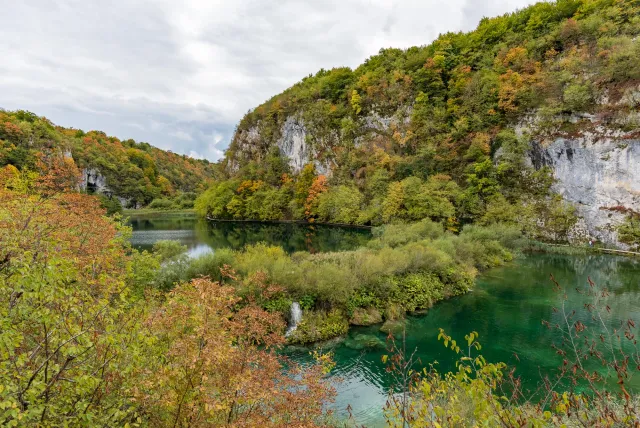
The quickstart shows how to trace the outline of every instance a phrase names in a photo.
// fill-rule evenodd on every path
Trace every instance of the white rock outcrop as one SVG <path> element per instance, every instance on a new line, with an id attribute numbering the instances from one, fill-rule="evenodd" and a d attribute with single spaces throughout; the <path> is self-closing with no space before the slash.
<path id="1" fill-rule="evenodd" d="M 81 180 L 80 185 L 81 190 L 91 192 L 105 194 L 110 194 L 111 192 L 106 183 L 106 178 L 102 175 L 98 169 L 94 168 L 82 168 L 82 176 Z"/>
<path id="2" fill-rule="evenodd" d="M 599 137 L 592 134 L 586 134 L 579 138 L 572 139 L 558 138 L 547 144 L 534 142 L 530 158 L 537 169 L 547 165 L 552 169 L 556 182 L 553 189 L 576 206 L 578 214 L 583 219 L 580 223 L 587 237 L 594 238 L 605 243 L 625 248 L 617 239 L 617 227 L 625 218 L 624 211 L 631 210 L 640 213 L 640 140 Z"/>

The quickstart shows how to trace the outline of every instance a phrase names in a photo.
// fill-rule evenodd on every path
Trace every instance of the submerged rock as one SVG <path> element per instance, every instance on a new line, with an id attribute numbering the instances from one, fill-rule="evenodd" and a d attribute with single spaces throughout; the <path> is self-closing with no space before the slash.
<path id="1" fill-rule="evenodd" d="M 356 334 L 353 338 L 348 338 L 345 342 L 345 346 L 351 349 L 358 350 L 370 349 L 381 348 L 385 348 L 385 342 L 375 335 L 365 334 Z"/>
<path id="2" fill-rule="evenodd" d="M 386 320 L 379 330 L 385 333 L 390 333 L 395 336 L 402 334 L 402 333 L 406 326 L 406 320 Z"/>
<path id="3" fill-rule="evenodd" d="M 357 308 L 353 311 L 353 315 L 349 321 L 350 324 L 360 326 L 366 326 L 375 324 L 380 323 L 383 321 L 381 312 L 374 308 Z"/>

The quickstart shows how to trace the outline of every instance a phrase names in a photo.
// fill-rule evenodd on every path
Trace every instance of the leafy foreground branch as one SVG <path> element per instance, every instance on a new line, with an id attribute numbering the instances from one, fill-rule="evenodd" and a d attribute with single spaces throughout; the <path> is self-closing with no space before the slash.
<path id="1" fill-rule="evenodd" d="M 566 309 L 566 293 L 552 277 L 556 289 L 562 297 L 562 305 L 554 310 L 555 321 L 542 321 L 546 327 L 557 332 L 557 341 L 552 346 L 563 361 L 554 373 L 545 373 L 536 391 L 524 391 L 514 369 L 503 363 L 490 363 L 478 352 L 482 350 L 476 332 L 465 336 L 465 343 L 459 343 L 441 329 L 438 339 L 457 356 L 455 372 L 440 373 L 434 364 L 420 370 L 414 352 L 407 351 L 404 341 L 398 345 L 390 335 L 390 355 L 382 358 L 396 383 L 396 389 L 390 394 L 385 413 L 389 425 L 395 427 L 462 427 L 469 426 L 536 427 L 555 426 L 590 427 L 638 426 L 640 422 L 640 400 L 630 387 L 631 378 L 640 368 L 640 355 L 636 341 L 637 329 L 633 320 L 616 323 L 611 321 L 606 300 L 609 292 L 600 288 L 590 280 L 587 288 L 581 291 L 589 300 L 582 313 Z"/>
<path id="2" fill-rule="evenodd" d="M 317 363 L 303 368 L 276 354 L 282 343 L 283 318 L 262 309 L 250 298 L 242 298 L 226 283 L 234 273 L 225 269 L 222 282 L 203 278 L 177 284 L 171 293 L 139 292 L 158 267 L 156 258 L 130 250 L 127 230 L 105 215 L 95 197 L 73 193 L 76 167 L 55 158 L 37 174 L 21 172 L 11 168 L 0 170 L 0 359 L 0 426 L 156 426 L 160 427 L 237 426 L 325 426 L 327 416 L 323 407 L 334 395 L 324 376 L 331 363 L 327 356 L 317 356 Z"/>

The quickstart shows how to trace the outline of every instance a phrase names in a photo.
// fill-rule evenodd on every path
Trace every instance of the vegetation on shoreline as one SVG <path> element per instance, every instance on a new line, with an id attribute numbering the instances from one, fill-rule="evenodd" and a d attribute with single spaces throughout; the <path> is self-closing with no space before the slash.
<path id="1" fill-rule="evenodd" d="M 257 301 L 266 310 L 288 316 L 292 302 L 299 302 L 305 314 L 302 323 L 290 338 L 291 342 L 305 343 L 328 339 L 345 333 L 349 325 L 366 323 L 362 316 L 363 312 L 370 313 L 369 323 L 402 318 L 404 313 L 428 308 L 440 300 L 467 292 L 471 288 L 478 271 L 502 264 L 512 258 L 512 252 L 523 246 L 524 240 L 517 229 L 501 225 L 488 227 L 468 226 L 458 235 L 443 230 L 442 226 L 429 220 L 407 225 L 392 225 L 374 229 L 374 238 L 366 246 L 357 250 L 314 254 L 299 252 L 289 255 L 280 248 L 260 244 L 249 246 L 239 251 L 221 250 L 192 259 L 181 253 L 178 243 L 169 241 L 157 243 L 154 249 L 157 254 L 169 254 L 153 283 L 161 290 L 171 290 L 173 284 L 203 275 L 216 279 L 220 277 L 219 269 L 226 265 L 234 266 L 239 278 L 234 284 L 241 296 L 251 296 L 255 291 L 256 278 L 279 289 L 269 299 Z"/>
<path id="2" fill-rule="evenodd" d="M 188 208 L 180 209 L 166 209 L 142 208 L 140 209 L 126 209 L 122 211 L 122 215 L 126 217 L 129 216 L 163 216 L 194 217 L 197 213 L 192 209 Z"/>
<path id="3" fill-rule="evenodd" d="M 530 161 L 531 141 L 540 143 L 560 137 L 571 139 L 597 134 L 600 127 L 628 138 L 637 137 L 637 84 L 640 77 L 636 65 L 640 60 L 640 10 L 636 2 L 612 0 L 560 0 L 553 2 L 542 2 L 503 16 L 483 19 L 474 32 L 444 34 L 429 45 L 404 49 L 383 49 L 354 70 L 345 67 L 318 71 L 249 112 L 240 123 L 222 166 L 221 176 L 195 203 L 199 213 L 213 218 L 270 220 L 287 219 L 374 225 L 430 219 L 453 231 L 468 223 L 513 223 L 532 239 L 564 241 L 576 220 L 573 209 L 550 192 L 551 176 L 545 168 L 535 171 Z M 314 157 L 299 171 L 293 171 L 277 147 L 285 127 L 292 122 L 306 130 L 306 148 Z M 632 220 L 620 231 L 626 237 L 633 226 Z"/>

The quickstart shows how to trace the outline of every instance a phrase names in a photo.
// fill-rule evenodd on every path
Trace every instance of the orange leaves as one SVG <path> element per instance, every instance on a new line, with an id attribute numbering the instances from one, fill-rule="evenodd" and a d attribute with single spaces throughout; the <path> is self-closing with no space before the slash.
<path id="1" fill-rule="evenodd" d="M 283 173 L 281 177 L 281 184 L 284 186 L 291 184 L 294 180 L 293 179 L 289 174 L 285 173 Z"/>
<path id="2" fill-rule="evenodd" d="M 100 208 L 98 200 L 91 196 L 74 193 L 64 193 L 73 183 L 77 170 L 70 159 L 55 161 L 45 175 L 37 177 L 33 185 L 26 182 L 33 178 L 24 177 L 6 169 L 0 180 L 0 198 L 3 202 L 4 220 L 0 225 L 0 241 L 6 251 L 15 251 L 20 254 L 27 252 L 33 252 L 32 264 L 47 263 L 51 255 L 73 260 L 80 275 L 88 282 L 93 281 L 105 270 L 120 272 L 125 249 L 115 243 L 117 229 L 113 222 L 103 217 L 104 210 Z M 4 187 L 8 182 L 12 188 Z"/>
<path id="3" fill-rule="evenodd" d="M 305 202 L 305 214 L 312 222 L 311 218 L 315 215 L 315 210 L 317 207 L 317 200 L 319 195 L 323 193 L 327 190 L 327 181 L 325 175 L 319 175 L 313 182 L 309 189 L 308 195 Z"/>
<path id="4" fill-rule="evenodd" d="M 332 390 L 324 379 L 324 370 L 329 362 L 325 356 L 320 357 L 320 363 L 304 369 L 287 360 L 287 374 L 283 366 L 284 360 L 273 350 L 283 343 L 284 322 L 280 314 L 268 313 L 258 306 L 237 296 L 233 288 L 200 277 L 190 283 L 178 285 L 170 295 L 167 303 L 156 312 L 151 322 L 152 331 L 165 349 L 166 357 L 158 367 L 148 367 L 143 388 L 137 391 L 137 402 L 144 403 L 146 413 L 150 415 L 152 425 L 164 425 L 176 422 L 180 426 L 208 426 L 221 424 L 236 426 L 314 426 L 323 412 L 323 403 L 331 398 Z M 265 276 L 257 276 L 253 279 L 264 286 Z"/>
<path id="5" fill-rule="evenodd" d="M 36 186 L 39 192 L 47 195 L 64 192 L 72 191 L 76 190 L 80 182 L 80 173 L 73 159 L 65 156 L 54 155 L 47 158 L 41 156 L 39 163 L 41 174 L 36 181 Z"/>
<path id="6" fill-rule="evenodd" d="M 265 183 L 261 180 L 244 180 L 240 185 L 237 190 L 238 193 L 250 192 L 253 193 L 257 191 L 264 186 Z"/>

